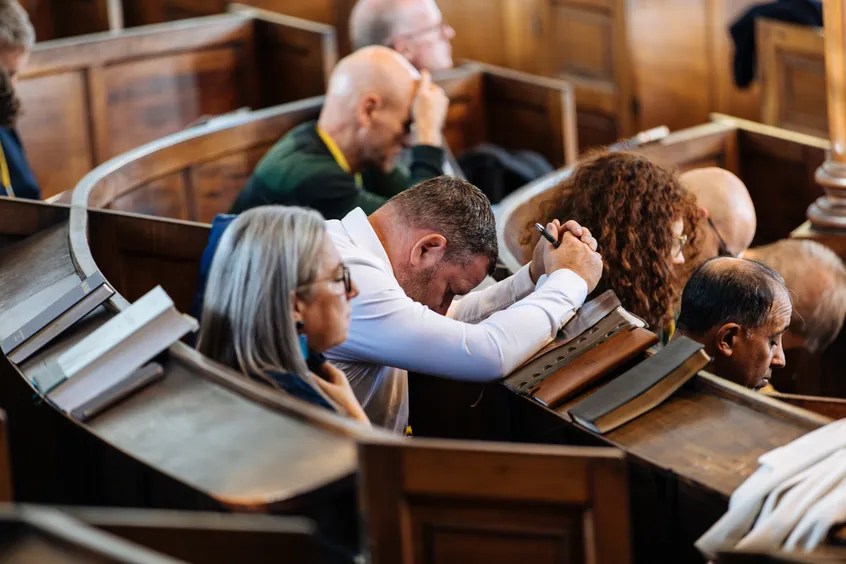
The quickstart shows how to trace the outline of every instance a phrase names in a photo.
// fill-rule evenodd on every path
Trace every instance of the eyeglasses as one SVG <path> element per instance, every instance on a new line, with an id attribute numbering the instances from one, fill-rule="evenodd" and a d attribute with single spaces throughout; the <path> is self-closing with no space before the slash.
<path id="1" fill-rule="evenodd" d="M 298 286 L 298 289 L 302 288 L 321 282 L 325 282 L 338 283 L 343 282 L 345 293 L 350 295 L 352 292 L 352 282 L 349 268 L 346 265 L 342 264 L 338 266 L 338 271 L 334 277 L 313 280 L 312 282 Z"/>
<path id="2" fill-rule="evenodd" d="M 444 38 L 450 38 L 454 35 L 454 30 L 450 25 L 443 22 L 416 31 L 403 34 L 399 34 L 393 37 L 411 40 L 433 32 L 436 32 Z"/>
<path id="3" fill-rule="evenodd" d="M 734 257 L 735 255 L 729 250 L 727 245 L 710 217 L 708 216 L 707 221 L 710 227 L 719 240 L 718 257 Z"/>

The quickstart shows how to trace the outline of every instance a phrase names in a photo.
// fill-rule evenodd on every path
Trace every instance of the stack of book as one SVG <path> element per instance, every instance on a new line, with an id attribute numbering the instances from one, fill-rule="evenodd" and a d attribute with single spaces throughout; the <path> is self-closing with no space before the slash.
<path id="1" fill-rule="evenodd" d="M 615 294 L 609 290 L 583 306 L 558 334 L 555 340 L 506 378 L 502 383 L 513 391 L 553 408 L 575 399 L 592 389 L 592 393 L 568 410 L 574 421 L 596 432 L 604 433 L 625 423 L 659 404 L 710 361 L 699 344 L 681 337 L 647 359 L 646 351 L 658 343 L 657 336 L 647 328 L 646 323 L 623 308 Z"/>

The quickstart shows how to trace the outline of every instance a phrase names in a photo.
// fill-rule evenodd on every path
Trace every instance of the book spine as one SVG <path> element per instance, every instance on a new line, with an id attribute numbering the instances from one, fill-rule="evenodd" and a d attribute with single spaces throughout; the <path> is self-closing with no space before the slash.
<path id="1" fill-rule="evenodd" d="M 78 303 L 88 295 L 106 282 L 101 272 L 96 272 L 74 287 L 18 329 L 0 343 L 0 349 L 7 355 L 21 345 Z"/>

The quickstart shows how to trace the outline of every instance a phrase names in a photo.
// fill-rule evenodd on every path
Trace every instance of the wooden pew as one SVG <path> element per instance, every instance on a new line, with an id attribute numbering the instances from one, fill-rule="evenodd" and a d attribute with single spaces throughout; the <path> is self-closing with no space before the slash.
<path id="1" fill-rule="evenodd" d="M 579 141 L 582 148 L 607 144 L 645 129 L 665 124 L 675 130 L 703 122 L 713 110 L 758 120 L 758 90 L 739 91 L 733 84 L 731 73 L 733 46 L 727 29 L 743 11 L 755 4 L 755 0 L 700 0 L 676 6 L 657 0 L 639 0 L 627 3 L 619 0 L 579 2 L 571 0 L 439 0 L 445 21 L 457 31 L 452 44 L 456 60 L 472 60 L 569 81 L 576 87 Z M 319 2 L 301 2 L 297 0 L 243 0 L 246 4 L 335 26 L 341 55 L 349 53 L 349 16 L 355 0 L 326 0 Z M 168 16 L 185 17 L 221 12 L 224 7 L 224 0 L 205 1 L 202 5 L 188 0 L 145 0 L 146 12 L 161 21 Z"/>
<path id="2" fill-rule="evenodd" d="M 44 198 L 69 190 L 91 169 L 111 158 L 140 145 L 179 131 L 203 116 L 227 113 L 242 107 L 262 108 L 323 93 L 336 58 L 334 32 L 330 27 L 282 16 L 245 11 L 231 14 L 140 28 L 113 34 L 104 33 L 37 44 L 17 87 L 23 106 L 18 128 Z"/>
<path id="3" fill-rule="evenodd" d="M 26 10 L 35 29 L 37 42 L 106 31 L 119 31 L 122 27 L 122 6 L 119 0 L 21 0 L 21 4 Z"/>
<path id="4" fill-rule="evenodd" d="M 269 555 L 283 556 L 287 563 L 326 562 L 325 554 L 321 554 L 319 540 L 316 534 L 314 523 L 301 517 L 288 517 L 242 514 L 227 514 L 191 511 L 149 510 L 94 507 L 70 507 L 62 509 L 65 513 L 87 525 L 135 544 L 182 561 L 199 564 L 223 564 L 235 562 L 247 564 L 257 564 L 268 561 Z"/>
<path id="5" fill-rule="evenodd" d="M 757 32 L 756 36 L 761 94 L 761 118 L 764 123 L 828 138 L 828 122 L 826 92 L 826 79 L 823 30 L 763 19 L 757 22 Z"/>
<path id="6" fill-rule="evenodd" d="M 768 396 L 791 405 L 805 409 L 825 416 L 835 420 L 839 419 L 846 418 L 846 399 L 803 395 L 776 392 L 767 394 Z"/>
<path id="7" fill-rule="evenodd" d="M 580 562 L 631 563 L 627 475 L 623 456 L 617 449 L 528 446 L 417 439 L 413 441 L 369 441 L 359 444 L 362 508 L 368 526 L 373 564 L 401 562 L 467 562 L 508 563 L 531 557 L 536 562 Z"/>
<path id="8" fill-rule="evenodd" d="M 39 562 L 55 562 L 65 564 L 99 563 L 152 564 L 177 564 L 184 561 L 177 560 L 93 528 L 53 508 L 28 505 L 2 505 L 0 509 L 0 560 L 9 564 L 29 564 Z"/>
<path id="9" fill-rule="evenodd" d="M 83 424 L 39 401 L 30 380 L 45 362 L 57 356 L 129 304 L 121 294 L 116 294 L 108 303 L 19 367 L 0 357 L 0 407 L 9 414 L 9 440 L 16 501 L 31 503 L 132 506 L 198 510 L 286 513 L 313 517 L 321 536 L 353 551 L 356 544 L 354 483 L 356 436 L 375 432 L 240 377 L 179 343 L 162 360 L 165 378 Z M 14 332 L 14 326 L 32 317 L 66 288 L 114 261 L 135 262 L 135 270 L 167 271 L 175 281 L 188 271 L 179 265 L 179 254 L 194 246 L 196 264 L 206 240 L 196 236 L 196 224 L 156 221 L 117 213 L 0 198 L 0 271 L 5 282 L 0 292 L 2 333 Z M 121 230 L 114 226 L 125 219 L 138 236 L 135 255 L 116 256 L 117 246 L 106 241 L 92 252 L 87 237 Z M 126 291 L 120 279 L 111 282 L 118 292 Z M 171 249 L 170 255 L 156 256 L 156 248 Z M 133 279 L 130 288 L 141 284 Z"/>
<path id="10" fill-rule="evenodd" d="M 80 183 L 74 193 L 74 201 L 84 205 L 172 218 L 208 222 L 218 213 L 226 211 L 267 149 L 295 125 L 317 117 L 323 100 L 315 98 L 259 111 L 223 117 L 201 126 L 166 137 L 118 157 L 99 167 Z M 576 157 L 572 95 L 566 83 L 542 79 L 484 65 L 476 65 L 443 73 L 437 78 L 451 99 L 444 136 L 453 153 L 458 154 L 481 142 L 490 141 L 511 149 L 534 149 L 554 163 L 573 162 Z"/>

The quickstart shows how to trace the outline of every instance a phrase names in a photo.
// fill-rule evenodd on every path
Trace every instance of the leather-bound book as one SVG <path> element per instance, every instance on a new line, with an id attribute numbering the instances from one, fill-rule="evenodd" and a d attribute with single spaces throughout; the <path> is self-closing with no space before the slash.
<path id="1" fill-rule="evenodd" d="M 608 383 L 569 409 L 568 413 L 576 423 L 595 432 L 604 433 L 619 427 L 653 408 L 662 402 L 710 362 L 710 358 L 704 351 L 702 345 L 686 337 L 679 337 L 657 353 Z"/>
<path id="2" fill-rule="evenodd" d="M 532 390 L 531 396 L 552 408 L 556 406 L 595 384 L 641 354 L 658 342 L 658 337 L 652 332 L 645 328 L 633 326 L 614 335 L 583 354 L 548 377 L 538 386 Z"/>
<path id="3" fill-rule="evenodd" d="M 614 335 L 631 327 L 645 327 L 647 323 L 622 308 L 616 295 L 609 290 L 584 305 L 564 326 L 554 340 L 505 378 L 503 384 L 511 390 L 521 394 L 527 394 L 538 386 L 542 381 L 586 352 Z"/>

